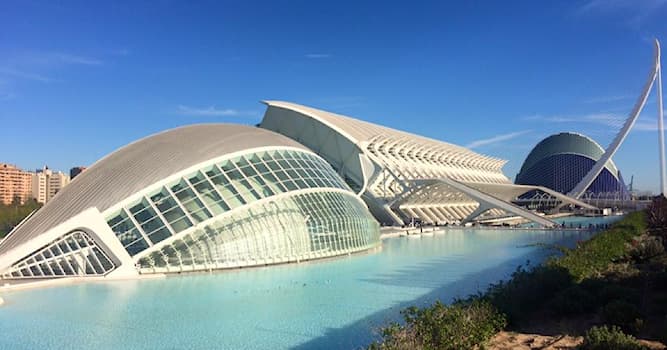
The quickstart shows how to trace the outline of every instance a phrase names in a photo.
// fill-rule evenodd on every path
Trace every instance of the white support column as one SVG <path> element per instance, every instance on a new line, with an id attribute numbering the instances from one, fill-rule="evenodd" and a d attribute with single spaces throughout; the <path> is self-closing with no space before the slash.
<path id="1" fill-rule="evenodd" d="M 657 82 L 657 90 L 658 122 L 659 144 L 659 154 L 660 160 L 659 164 L 660 168 L 660 193 L 667 196 L 667 185 L 665 177 L 666 176 L 665 153 L 664 128 L 663 115 L 664 114 L 662 96 L 662 90 L 661 71 L 660 46 L 659 41 L 655 38 L 655 43 L 658 48 L 658 59 Z"/>

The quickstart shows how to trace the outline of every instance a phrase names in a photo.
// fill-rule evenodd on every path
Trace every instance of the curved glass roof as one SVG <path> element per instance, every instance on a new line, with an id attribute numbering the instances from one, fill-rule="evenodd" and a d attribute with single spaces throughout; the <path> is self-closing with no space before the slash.
<path id="1" fill-rule="evenodd" d="M 569 132 L 563 132 L 548 137 L 539 142 L 531 151 L 524 162 L 519 173 L 520 174 L 528 170 L 543 159 L 560 154 L 574 154 L 581 155 L 596 161 L 604 154 L 604 149 L 596 142 L 590 138 L 581 134 Z M 612 160 L 607 163 L 606 168 L 616 177 L 618 177 L 618 170 Z"/>
<path id="2" fill-rule="evenodd" d="M 130 201 L 123 201 L 124 205 L 107 218 L 109 225 L 128 252 L 132 256 L 202 222 L 242 207 L 250 206 L 257 201 L 289 192 L 308 189 L 332 189 L 349 191 L 348 187 L 326 162 L 312 153 L 277 147 L 273 150 L 245 153 L 241 155 L 207 164 L 202 167 L 169 182 L 158 188 L 146 191 L 140 197 Z"/>
<path id="3" fill-rule="evenodd" d="M 74 180 L 71 184 L 61 190 L 56 196 L 22 224 L 0 244 L 0 254 L 6 252 L 91 207 L 95 207 L 101 212 L 147 187 L 171 175 L 211 159 L 247 149 L 270 146 L 287 146 L 307 150 L 304 146 L 282 135 L 260 128 L 231 124 L 201 124 L 180 127 L 152 135 L 122 147 L 98 161 Z"/>

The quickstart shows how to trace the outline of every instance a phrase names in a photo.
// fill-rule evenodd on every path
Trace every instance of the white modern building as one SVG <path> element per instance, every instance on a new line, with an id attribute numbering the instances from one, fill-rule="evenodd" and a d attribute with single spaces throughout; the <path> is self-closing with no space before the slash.
<path id="1" fill-rule="evenodd" d="M 541 186 L 514 185 L 501 171 L 506 161 L 479 154 L 463 147 L 397 130 L 341 115 L 293 103 L 278 101 L 265 101 L 268 107 L 260 126 L 287 136 L 305 145 L 328 161 L 345 180 L 351 188 L 362 196 L 377 219 L 383 224 L 396 225 L 410 224 L 415 218 L 427 223 L 446 223 L 471 221 L 483 214 L 494 216 L 505 214 L 517 215 L 546 226 L 552 226 L 553 222 L 511 203 L 519 196 L 530 191 L 537 190 L 552 195 L 564 205 L 569 204 L 592 209 L 593 207 Z"/>
<path id="2" fill-rule="evenodd" d="M 32 174 L 32 195 L 38 203 L 45 203 L 51 200 L 61 190 L 70 183 L 70 177 L 66 174 L 59 171 L 54 172 L 46 166 Z"/>
<path id="3" fill-rule="evenodd" d="M 207 124 L 176 128 L 136 141 L 104 157 L 80 175 L 40 209 L 17 226 L 0 244 L 0 275 L 4 279 L 37 279 L 76 276 L 103 277 L 125 277 L 148 273 L 164 273 L 244 267 L 293 262 L 349 254 L 379 247 L 379 226 L 364 203 L 322 158 L 301 144 L 281 135 L 261 128 L 226 124 Z"/>

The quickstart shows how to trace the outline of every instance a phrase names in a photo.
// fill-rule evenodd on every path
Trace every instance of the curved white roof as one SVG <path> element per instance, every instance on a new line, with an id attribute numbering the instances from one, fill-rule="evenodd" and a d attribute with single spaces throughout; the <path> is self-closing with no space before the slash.
<path id="1" fill-rule="evenodd" d="M 296 147 L 307 150 L 304 146 L 286 137 L 268 130 L 249 126 L 230 124 L 199 124 L 176 128 L 152 135 L 125 146 L 104 157 L 80 175 L 13 232 L 0 244 L 0 255 L 91 207 L 95 207 L 101 212 L 147 187 L 173 174 L 210 159 L 246 149 L 268 146 L 285 146 Z"/>
<path id="2" fill-rule="evenodd" d="M 458 145 L 398 130 L 357 119 L 290 102 L 278 101 L 262 101 L 268 106 L 294 111 L 320 122 L 343 136 L 362 149 L 374 144 L 389 143 L 394 146 L 419 153 L 424 157 L 436 157 L 448 154 L 452 159 L 472 168 L 481 168 L 499 171 L 506 162 L 505 160 L 480 154 Z"/>
<path id="3" fill-rule="evenodd" d="M 316 119 L 334 129 L 354 143 L 361 147 L 363 143 L 372 141 L 378 137 L 389 137 L 393 139 L 406 139 L 425 146 L 438 147 L 445 147 L 463 154 L 468 154 L 473 157 L 484 158 L 502 165 L 505 161 L 491 157 L 485 156 L 472 151 L 464 147 L 453 144 L 443 141 L 421 136 L 364 121 L 346 116 L 293 103 L 281 101 L 262 101 L 267 105 L 295 111 Z"/>

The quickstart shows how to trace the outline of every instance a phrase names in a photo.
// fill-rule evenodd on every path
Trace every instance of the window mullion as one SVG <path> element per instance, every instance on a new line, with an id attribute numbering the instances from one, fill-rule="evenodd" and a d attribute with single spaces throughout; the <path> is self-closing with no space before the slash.
<path id="1" fill-rule="evenodd" d="M 145 197 L 144 198 L 152 208 L 155 212 L 157 216 L 161 219 L 162 222 L 164 227 L 166 227 L 170 232 L 172 237 L 175 235 L 175 231 L 171 228 L 171 226 L 167 220 L 164 217 L 161 212 L 150 199 L 151 198 Z M 159 228 L 153 231 L 150 233 L 154 233 L 161 229 Z M 145 222 L 147 222 L 153 219 L 150 219 Z"/>
<path id="2" fill-rule="evenodd" d="M 134 217 L 131 212 L 128 211 L 130 210 L 125 210 L 123 207 L 123 209 L 130 219 L 144 240 L 148 245 L 149 247 L 153 246 L 153 245 L 152 241 L 148 238 L 147 234 L 144 230 L 143 228 Z M 136 240 L 135 240 L 129 244 L 128 243 L 128 247 L 132 244 L 136 243 L 138 241 Z"/>
<path id="3" fill-rule="evenodd" d="M 191 221 L 192 225 L 195 225 L 198 221 L 194 220 L 190 213 L 184 206 L 179 199 L 168 186 L 164 187 L 180 209 L 184 212 L 185 216 Z M 181 217 L 173 221 L 177 221 L 182 219 L 182 217 Z M 185 181 L 186 185 L 189 181 Z M 169 223 L 164 223 L 167 224 Z"/>

